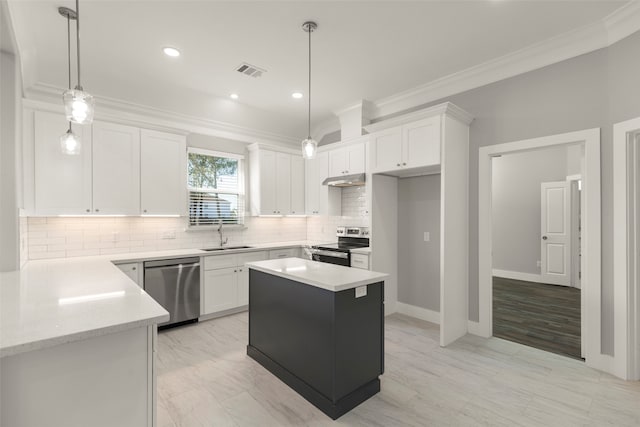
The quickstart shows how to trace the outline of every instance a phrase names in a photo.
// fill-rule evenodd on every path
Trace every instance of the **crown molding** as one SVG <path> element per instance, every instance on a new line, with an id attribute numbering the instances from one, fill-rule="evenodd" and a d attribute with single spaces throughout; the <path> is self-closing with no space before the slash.
<path id="1" fill-rule="evenodd" d="M 606 17 L 593 23 L 534 44 L 519 50 L 413 88 L 372 102 L 371 119 L 378 119 L 452 96 L 470 90 L 531 71 L 609 46 L 640 30 L 640 1 L 632 0 L 627 3 Z"/>
<path id="2" fill-rule="evenodd" d="M 111 121 L 131 125 L 182 134 L 197 133 L 250 143 L 272 144 L 290 146 L 299 142 L 297 139 L 290 137 L 223 122 L 183 114 L 125 101 L 100 96 L 96 98 L 96 108 L 95 119 L 100 120 Z M 61 95 L 65 89 L 42 83 L 37 83 L 26 90 L 25 105 L 33 108 L 44 109 L 55 111 L 62 110 Z M 58 109 L 55 104 L 59 104 Z"/>
<path id="3" fill-rule="evenodd" d="M 623 39 L 640 30 L 640 1 L 632 0 L 627 3 L 603 19 L 608 35 L 608 46 L 609 46 Z"/>
<path id="4" fill-rule="evenodd" d="M 448 115 L 467 125 L 473 121 L 474 117 L 464 110 L 454 104 L 449 102 L 445 102 L 428 108 L 422 109 L 416 111 L 382 120 L 363 127 L 369 133 L 373 133 L 382 130 L 402 125 L 438 115 Z"/>
<path id="5" fill-rule="evenodd" d="M 339 119 L 335 116 L 327 119 L 317 124 L 312 130 L 312 134 L 313 138 L 317 141 L 321 141 L 325 136 L 333 132 L 341 130 Z"/>

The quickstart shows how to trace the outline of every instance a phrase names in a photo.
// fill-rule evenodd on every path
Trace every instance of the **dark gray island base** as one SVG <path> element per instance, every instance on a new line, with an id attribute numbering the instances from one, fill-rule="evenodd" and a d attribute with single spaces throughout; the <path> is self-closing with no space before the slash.
<path id="1" fill-rule="evenodd" d="M 331 418 L 335 420 L 381 390 L 378 377 L 384 371 L 384 285 L 382 281 L 366 285 L 366 295 L 356 298 L 356 289 L 332 291 L 249 268 L 249 342 L 247 354 Z"/>

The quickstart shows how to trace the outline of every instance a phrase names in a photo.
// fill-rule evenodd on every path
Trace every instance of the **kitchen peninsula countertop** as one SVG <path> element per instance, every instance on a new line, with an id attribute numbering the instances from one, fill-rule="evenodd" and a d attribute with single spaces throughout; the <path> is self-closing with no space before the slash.
<path id="1" fill-rule="evenodd" d="M 169 319 L 169 313 L 114 265 L 120 263 L 197 256 L 210 256 L 313 245 L 318 242 L 296 241 L 252 245 L 248 248 L 210 252 L 199 249 L 183 249 L 160 251 L 30 261 L 19 271 L 0 273 L 0 357 L 4 357 L 106 334 L 164 322 Z"/>
<path id="2" fill-rule="evenodd" d="M 264 261 L 251 262 L 246 264 L 250 268 L 270 274 L 327 290 L 337 292 L 365 285 L 382 281 L 388 276 L 388 274 L 308 260 L 297 258 L 284 258 Z"/>

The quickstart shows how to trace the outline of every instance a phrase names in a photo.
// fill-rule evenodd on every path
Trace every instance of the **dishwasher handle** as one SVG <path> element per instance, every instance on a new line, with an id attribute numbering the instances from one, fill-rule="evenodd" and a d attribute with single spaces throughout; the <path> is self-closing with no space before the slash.
<path id="1" fill-rule="evenodd" d="M 199 267 L 199 262 L 200 260 L 197 256 L 192 258 L 187 258 L 167 259 L 151 261 L 144 262 L 144 269 L 153 268 L 166 267 L 184 265 Z"/>

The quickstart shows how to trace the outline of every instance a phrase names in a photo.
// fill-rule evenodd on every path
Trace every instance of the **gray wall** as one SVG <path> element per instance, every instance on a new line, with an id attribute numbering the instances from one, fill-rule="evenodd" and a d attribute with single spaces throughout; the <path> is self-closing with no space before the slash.
<path id="1" fill-rule="evenodd" d="M 435 311 L 439 311 L 440 294 L 440 175 L 426 176 L 402 179 L 398 179 L 398 301 Z M 425 242 L 423 236 L 424 231 L 430 232 L 430 242 Z"/>
<path id="2" fill-rule="evenodd" d="M 6 8 L 6 2 L 1 2 L 0 8 L 0 154 L 0 271 L 9 271 L 18 269 L 20 265 L 20 234 L 18 210 L 22 203 L 21 186 L 22 160 L 20 148 L 22 132 L 22 86 L 19 57 L 14 54 L 17 50 L 10 31 L 10 22 Z"/>
<path id="3" fill-rule="evenodd" d="M 603 49 L 488 85 L 414 108 L 416 110 L 447 101 L 451 101 L 475 116 L 470 131 L 469 188 L 470 202 L 469 223 L 469 319 L 478 321 L 478 147 L 597 127 L 601 128 L 602 201 L 602 351 L 606 354 L 613 354 L 613 230 L 612 129 L 614 123 L 640 116 L 640 98 L 637 94 L 640 71 L 640 31 L 607 48 Z"/>
<path id="4" fill-rule="evenodd" d="M 493 269 L 535 274 L 541 274 L 537 263 L 541 258 L 540 234 L 541 230 L 541 182 L 564 181 L 568 173 L 568 147 L 558 147 L 506 155 L 492 159 L 492 233 Z"/>

